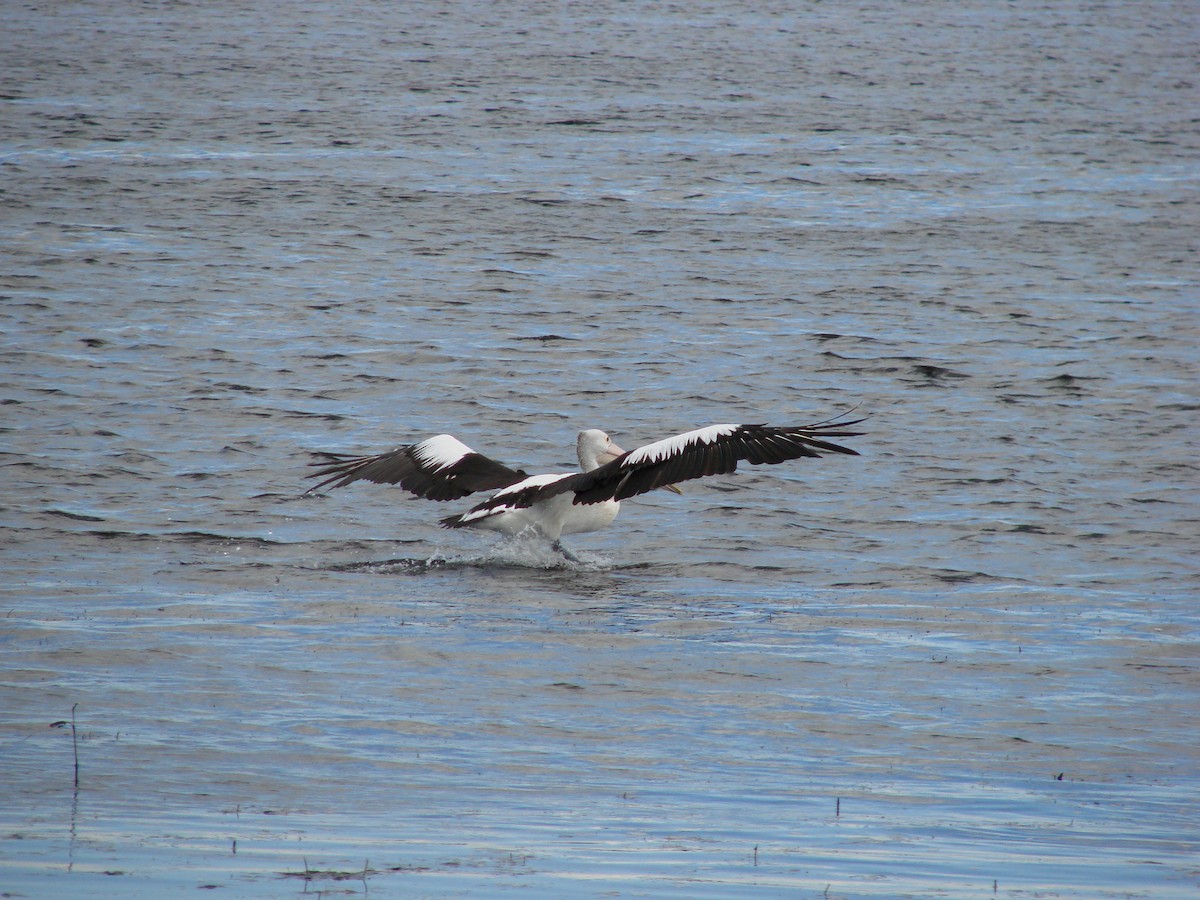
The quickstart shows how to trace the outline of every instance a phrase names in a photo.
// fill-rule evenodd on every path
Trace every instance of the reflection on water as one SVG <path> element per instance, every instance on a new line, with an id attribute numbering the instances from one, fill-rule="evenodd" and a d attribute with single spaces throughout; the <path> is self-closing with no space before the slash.
<path id="1" fill-rule="evenodd" d="M 913 3 L 780 9 L 727 5 L 415 11 L 357 4 L 272 11 L 203 7 L 14 13 L 4 49 L 19 76 L 4 94 L 3 355 L 5 571 L 0 692 L 0 891 L 33 896 L 156 897 L 210 887 L 242 896 L 368 894 L 957 896 L 1191 896 L 1195 888 L 1197 681 L 1193 562 L 1196 380 L 1193 250 L 1195 26 L 1179 5 L 1114 3 L 1085 10 Z M 311 451 L 372 452 L 448 430 L 511 466 L 573 469 L 576 431 L 601 426 L 627 447 L 717 421 L 804 423 L 856 407 L 869 416 L 859 458 L 808 460 L 689 484 L 684 497 L 649 495 L 625 504 L 613 529 L 570 539 L 575 564 L 543 545 L 438 530 L 440 507 L 373 484 L 303 496 Z M 68 718 L 76 707 L 80 778 L 75 788 Z"/>

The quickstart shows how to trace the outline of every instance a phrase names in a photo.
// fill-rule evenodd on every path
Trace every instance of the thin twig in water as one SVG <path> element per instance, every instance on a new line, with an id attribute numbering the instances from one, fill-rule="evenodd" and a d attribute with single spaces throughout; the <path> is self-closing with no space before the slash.
<path id="1" fill-rule="evenodd" d="M 76 723 L 76 710 L 78 703 L 72 705 L 72 716 L 70 722 L 63 720 L 51 723 L 50 727 L 55 728 L 64 728 L 69 726 L 72 733 L 74 760 L 74 787 L 76 792 L 78 792 L 79 786 L 79 766 L 78 747 Z"/>
<path id="2" fill-rule="evenodd" d="M 72 713 L 71 726 L 73 743 L 74 761 L 74 787 L 78 790 L 79 784 L 79 765 L 76 721 L 76 710 L 79 703 L 75 703 L 72 707 L 71 715 Z"/>

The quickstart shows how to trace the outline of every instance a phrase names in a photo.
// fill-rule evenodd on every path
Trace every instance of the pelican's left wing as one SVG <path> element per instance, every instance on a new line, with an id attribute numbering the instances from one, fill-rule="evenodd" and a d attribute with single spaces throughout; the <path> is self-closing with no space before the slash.
<path id="1" fill-rule="evenodd" d="M 642 446 L 593 471 L 573 477 L 563 484 L 564 489 L 575 490 L 575 503 L 590 503 L 623 499 L 673 484 L 710 475 L 732 473 L 741 461 L 757 464 L 775 464 L 801 457 L 818 457 L 827 452 L 857 455 L 857 451 L 832 442 L 828 438 L 854 437 L 863 433 L 846 429 L 859 421 L 829 422 L 803 426 L 775 427 L 764 425 L 728 424 L 713 425 Z"/>
<path id="2" fill-rule="evenodd" d="M 520 482 L 527 477 L 524 471 L 512 469 L 475 451 L 451 435 L 441 434 L 416 444 L 401 446 L 384 453 L 368 456 L 322 453 L 324 460 L 311 464 L 319 468 L 308 477 L 324 478 L 305 493 L 328 486 L 341 487 L 359 480 L 366 480 L 382 484 L 397 484 L 419 497 L 437 501 L 457 499 L 477 491 L 501 489 Z"/>

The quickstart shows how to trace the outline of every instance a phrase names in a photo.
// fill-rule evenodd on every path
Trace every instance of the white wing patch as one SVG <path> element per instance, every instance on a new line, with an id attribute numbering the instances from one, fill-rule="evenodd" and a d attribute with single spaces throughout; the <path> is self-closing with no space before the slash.
<path id="1" fill-rule="evenodd" d="M 690 447 L 698 445 L 709 445 L 721 438 L 729 436 L 742 426 L 738 424 L 718 424 L 699 429 L 658 441 L 633 450 L 623 461 L 623 465 L 635 465 L 648 462 L 656 463 L 680 454 Z"/>
<path id="2" fill-rule="evenodd" d="M 474 509 L 462 515 L 461 522 L 466 523 L 522 509 L 528 509 L 530 504 L 519 505 L 502 502 L 505 497 L 533 488 L 544 487 L 566 478 L 572 477 L 571 473 L 563 474 L 542 474 L 529 477 L 515 484 L 497 491 L 479 508 Z"/>
<path id="3" fill-rule="evenodd" d="M 451 467 L 468 455 L 475 453 L 472 449 L 449 434 L 441 434 L 428 439 L 413 447 L 411 455 L 415 462 L 427 470 L 438 471 Z"/>
<path id="4" fill-rule="evenodd" d="M 566 474 L 544 474 L 531 476 L 517 483 L 502 489 L 493 494 L 491 499 L 496 499 L 531 488 L 547 486 L 564 478 L 572 477 L 570 473 Z"/>

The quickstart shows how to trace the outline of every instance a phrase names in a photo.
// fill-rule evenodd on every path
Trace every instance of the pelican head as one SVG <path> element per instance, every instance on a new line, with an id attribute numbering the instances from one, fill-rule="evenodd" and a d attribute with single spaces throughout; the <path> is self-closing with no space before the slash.
<path id="1" fill-rule="evenodd" d="M 577 440 L 577 452 L 581 468 L 585 471 L 591 471 L 621 457 L 626 452 L 617 445 L 606 432 L 598 429 L 589 429 L 579 433 Z M 673 484 L 663 485 L 663 489 L 682 495 L 681 490 Z"/>
<path id="2" fill-rule="evenodd" d="M 609 435 L 600 429 L 589 429 L 579 433 L 577 440 L 577 454 L 581 468 L 585 471 L 591 471 L 620 457 L 625 451 L 615 444 Z"/>

